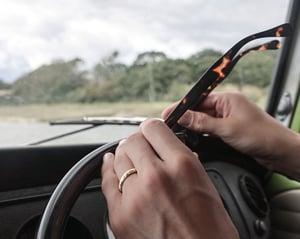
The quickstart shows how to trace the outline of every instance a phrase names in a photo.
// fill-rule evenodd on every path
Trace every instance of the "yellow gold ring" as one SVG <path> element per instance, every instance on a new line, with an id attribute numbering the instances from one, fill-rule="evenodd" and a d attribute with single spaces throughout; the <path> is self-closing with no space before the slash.
<path id="1" fill-rule="evenodd" d="M 132 168 L 128 170 L 121 176 L 121 178 L 120 179 L 118 188 L 121 193 L 122 193 L 122 188 L 125 181 L 130 175 L 137 173 L 137 172 L 136 168 Z"/>

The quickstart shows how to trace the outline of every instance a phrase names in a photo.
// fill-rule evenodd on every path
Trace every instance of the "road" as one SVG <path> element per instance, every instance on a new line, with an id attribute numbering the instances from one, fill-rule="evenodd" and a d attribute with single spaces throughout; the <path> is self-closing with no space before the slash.
<path id="1" fill-rule="evenodd" d="M 20 146 L 25 145 L 66 133 L 83 128 L 88 126 L 76 126 L 72 125 L 56 126 L 51 126 L 46 123 L 0 123 L 0 148 L 14 146 Z M 127 136 L 132 133 L 136 131 L 136 126 L 115 126 L 108 125 L 104 126 L 101 126 L 85 131 L 65 137 L 49 142 L 48 144 L 56 144 L 97 143 L 110 142 Z"/>

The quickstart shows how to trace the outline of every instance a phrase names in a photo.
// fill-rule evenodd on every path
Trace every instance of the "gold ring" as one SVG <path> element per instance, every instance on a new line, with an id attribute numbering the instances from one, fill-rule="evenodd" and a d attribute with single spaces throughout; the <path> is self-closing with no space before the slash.
<path id="1" fill-rule="evenodd" d="M 122 188 L 125 181 L 130 175 L 137 173 L 137 172 L 136 168 L 132 168 L 128 170 L 121 176 L 121 178 L 120 179 L 118 188 L 121 193 L 122 193 Z"/>

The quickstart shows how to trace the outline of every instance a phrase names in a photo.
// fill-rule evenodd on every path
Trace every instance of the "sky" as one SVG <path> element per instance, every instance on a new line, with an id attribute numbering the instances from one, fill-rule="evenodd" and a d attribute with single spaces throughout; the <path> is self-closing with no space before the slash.
<path id="1" fill-rule="evenodd" d="M 162 51 L 172 58 L 185 58 L 205 48 L 212 48 L 223 51 L 227 49 L 242 37 L 286 22 L 289 2 L 288 0 L 180 0 L 42 0 L 8 0 L 0 9 L 0 79 L 10 83 L 23 74 L 58 59 L 70 60 L 77 57 L 81 58 L 84 62 L 84 66 L 88 69 L 115 51 L 119 52 L 118 61 L 128 64 L 132 63 L 138 54 L 147 51 Z"/>

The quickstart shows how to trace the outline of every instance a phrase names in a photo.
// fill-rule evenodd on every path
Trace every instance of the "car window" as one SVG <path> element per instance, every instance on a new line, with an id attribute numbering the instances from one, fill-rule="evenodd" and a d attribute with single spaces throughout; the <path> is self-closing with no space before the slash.
<path id="1" fill-rule="evenodd" d="M 0 126 L 1 133 L 0 147 L 30 144 L 48 138 L 54 138 L 47 143 L 79 143 L 102 142 L 125 136 L 136 130 L 136 126 L 112 125 L 81 131 L 86 125 L 62 124 L 50 127 L 49 121 L 80 119 L 84 117 L 137 117 L 160 117 L 161 111 L 171 103 L 180 99 L 213 62 L 236 42 L 247 35 L 267 29 L 285 22 L 288 10 L 288 1 L 255 0 L 246 2 L 233 0 L 227 1 L 202 1 L 198 0 L 168 1 L 162 5 L 161 1 L 97 1 L 89 0 L 71 1 L 63 0 L 58 4 L 49 0 L 37 1 L 33 0 L 27 1 L 10 0 L 0 11 Z M 242 92 L 261 107 L 265 107 L 274 68 L 280 51 L 263 51 L 249 54 L 241 59 L 226 81 L 216 89 Z M 73 131 L 78 132 L 55 140 L 56 135 L 66 135 Z"/>

